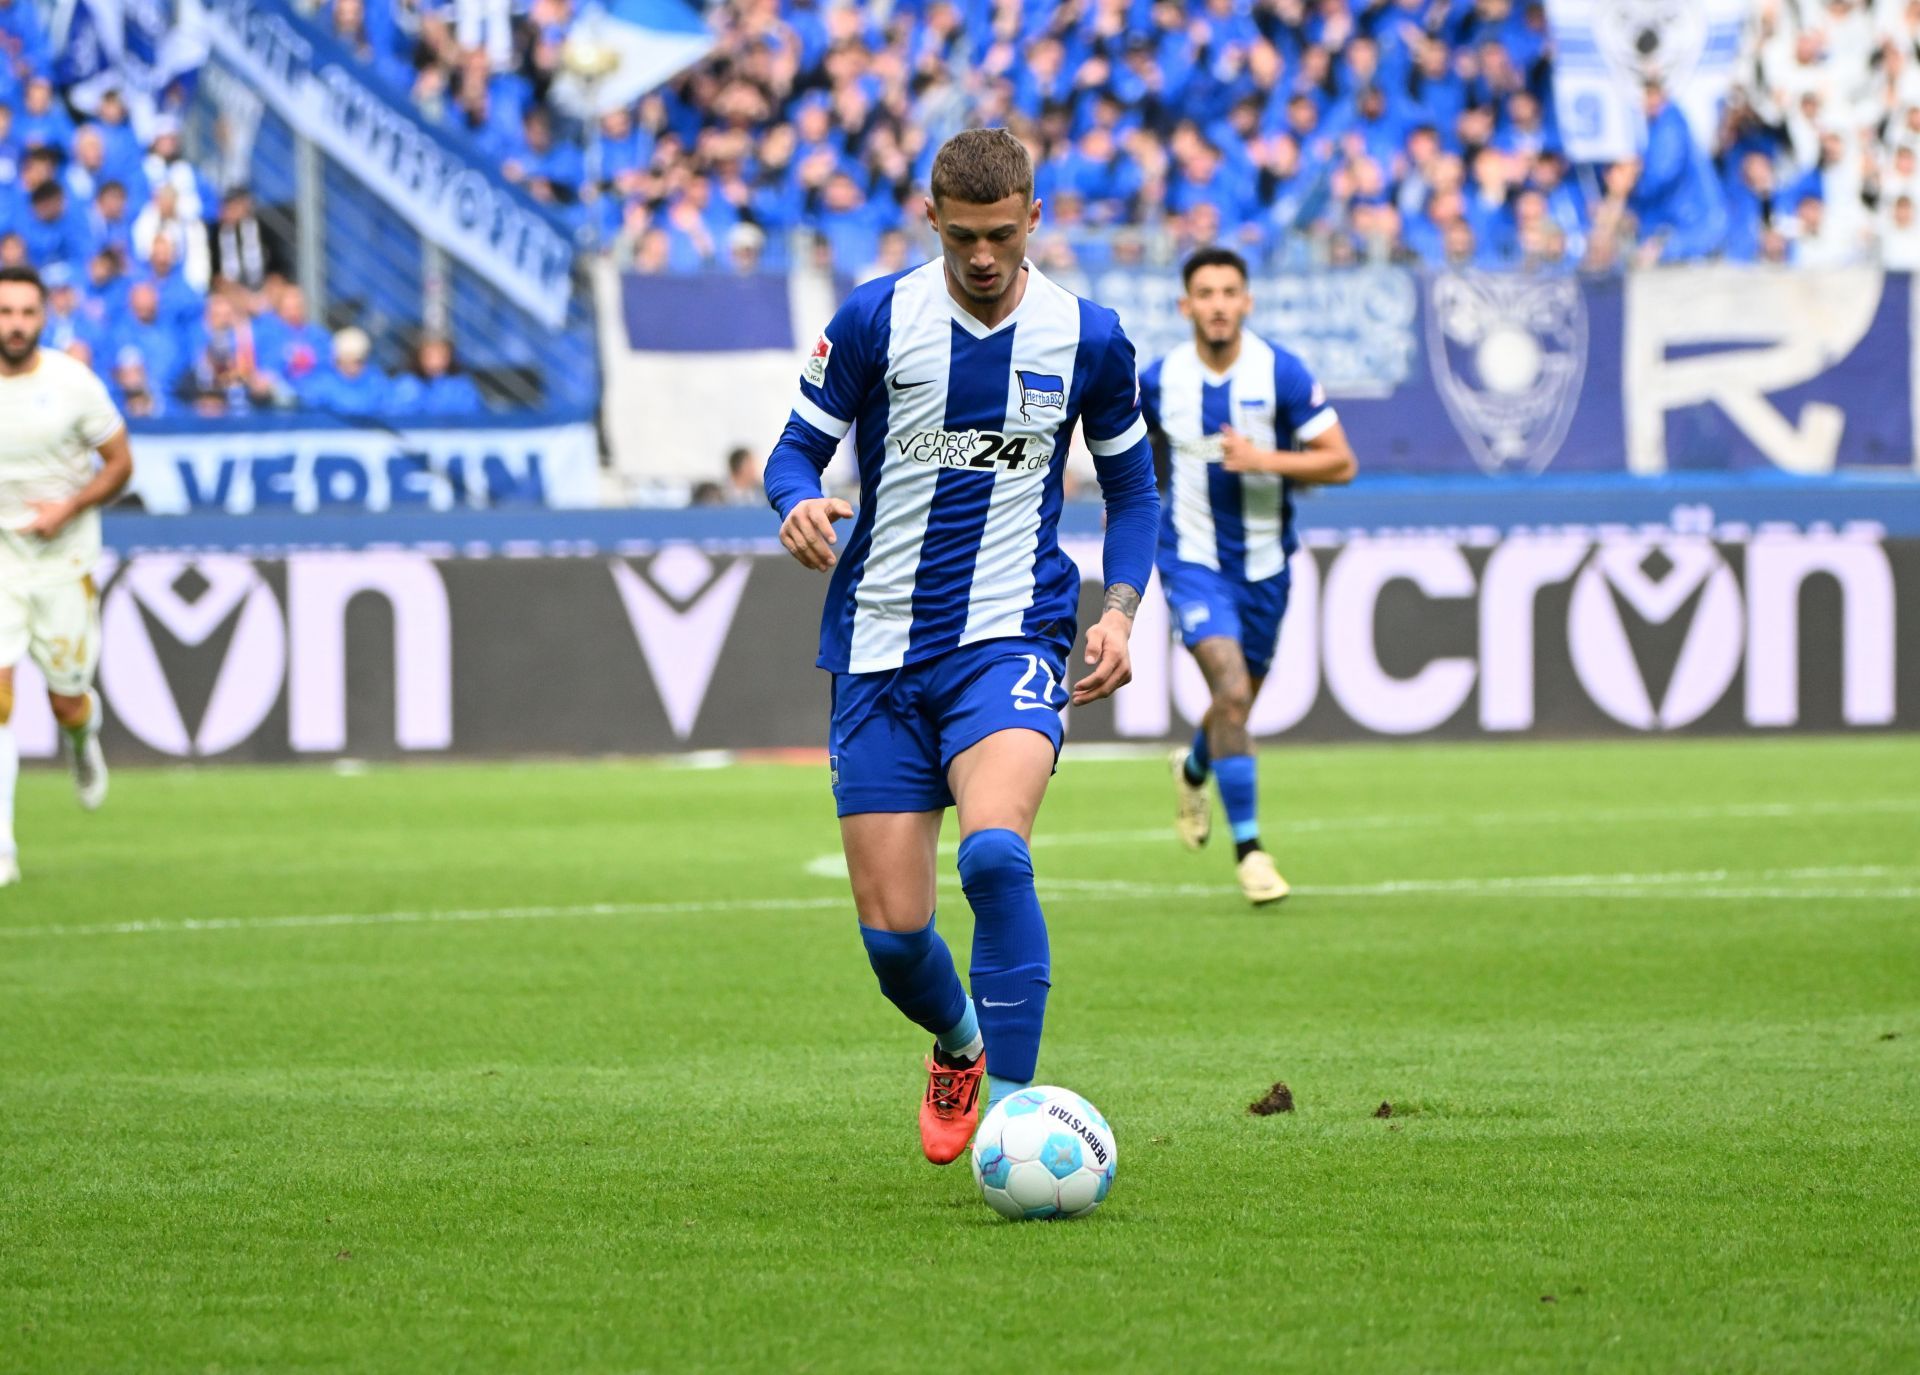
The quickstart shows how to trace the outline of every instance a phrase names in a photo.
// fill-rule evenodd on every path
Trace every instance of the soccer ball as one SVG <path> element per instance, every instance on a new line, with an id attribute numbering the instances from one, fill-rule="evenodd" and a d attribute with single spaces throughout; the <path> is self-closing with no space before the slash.
<path id="1" fill-rule="evenodd" d="M 974 1139 L 971 1158 L 974 1178 L 990 1208 L 1014 1220 L 1072 1218 L 1091 1212 L 1109 1193 L 1115 1177 L 1117 1154 L 1114 1132 L 1102 1114 L 1080 1095 L 1060 1087 L 1033 1086 L 1008 1095 L 987 1114 Z"/>

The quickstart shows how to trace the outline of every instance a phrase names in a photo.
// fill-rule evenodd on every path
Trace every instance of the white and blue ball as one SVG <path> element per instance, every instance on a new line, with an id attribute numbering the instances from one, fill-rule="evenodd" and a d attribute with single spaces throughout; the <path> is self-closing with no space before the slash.
<path id="1" fill-rule="evenodd" d="M 1003 1216 L 1019 1221 L 1079 1217 L 1091 1211 L 1108 1195 L 1115 1177 L 1118 1153 L 1111 1125 L 1091 1103 L 1069 1089 L 1034 1085 L 1007 1096 L 985 1116 L 974 1139 L 971 1158 L 974 1177 L 987 1204 Z"/>

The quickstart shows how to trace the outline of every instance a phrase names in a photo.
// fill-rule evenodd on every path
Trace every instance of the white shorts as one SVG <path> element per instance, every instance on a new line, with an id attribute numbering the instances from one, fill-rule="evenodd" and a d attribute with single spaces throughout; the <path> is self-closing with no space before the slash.
<path id="1" fill-rule="evenodd" d="M 0 588 L 0 667 L 11 668 L 29 651 L 42 672 L 51 692 L 64 696 L 81 696 L 91 688 L 100 650 L 99 598 L 91 576 L 36 589 Z"/>

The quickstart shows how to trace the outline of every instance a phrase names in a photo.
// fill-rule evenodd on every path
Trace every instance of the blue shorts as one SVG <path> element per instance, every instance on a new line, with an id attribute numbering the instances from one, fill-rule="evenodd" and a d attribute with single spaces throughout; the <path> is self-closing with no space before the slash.
<path id="1" fill-rule="evenodd" d="M 1268 673 L 1276 651 L 1280 626 L 1290 595 L 1290 571 L 1285 569 L 1274 577 L 1248 583 L 1198 564 L 1163 558 L 1159 565 L 1162 585 L 1181 632 L 1182 641 L 1190 651 L 1203 640 L 1224 636 L 1240 643 L 1250 674 L 1258 678 Z"/>
<path id="2" fill-rule="evenodd" d="M 1069 700 L 1064 668 L 1072 640 L 1047 637 L 995 639 L 962 646 L 943 655 L 890 671 L 833 675 L 829 752 L 837 814 L 933 811 L 954 805 L 946 774 L 954 757 L 993 733 L 1010 728 L 1035 730 L 1050 739 L 1057 759 L 1064 735 L 1060 715 Z"/>

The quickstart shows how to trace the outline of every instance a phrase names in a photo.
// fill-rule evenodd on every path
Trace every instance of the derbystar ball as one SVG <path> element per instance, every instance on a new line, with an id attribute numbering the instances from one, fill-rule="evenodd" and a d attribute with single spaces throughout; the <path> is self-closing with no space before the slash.
<path id="1" fill-rule="evenodd" d="M 1073 1218 L 1090 1212 L 1108 1195 L 1115 1177 L 1117 1154 L 1114 1132 L 1104 1116 L 1082 1096 L 1058 1086 L 1032 1086 L 1007 1096 L 988 1113 L 974 1138 L 971 1159 L 974 1178 L 987 1204 L 1003 1216 L 1018 1220 Z"/>

